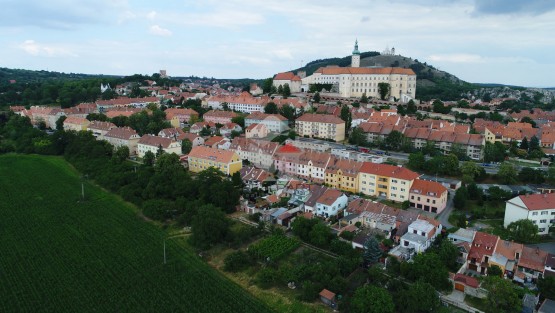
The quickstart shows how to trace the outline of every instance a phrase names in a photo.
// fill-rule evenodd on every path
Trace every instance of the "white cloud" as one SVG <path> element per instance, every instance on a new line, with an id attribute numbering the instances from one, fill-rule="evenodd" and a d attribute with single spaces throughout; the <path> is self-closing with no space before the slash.
<path id="1" fill-rule="evenodd" d="M 428 59 L 435 62 L 440 62 L 461 63 L 483 63 L 485 62 L 484 58 L 479 55 L 473 54 L 465 54 L 461 53 L 459 54 L 447 54 L 429 55 Z"/>
<path id="2" fill-rule="evenodd" d="M 72 57 L 76 57 L 77 55 L 68 49 L 64 47 L 55 45 L 48 45 L 40 44 L 33 40 L 26 40 L 18 47 L 28 54 L 35 56 L 61 57 L 65 57 L 69 56 Z"/>
<path id="3" fill-rule="evenodd" d="M 172 35 L 172 33 L 170 30 L 163 28 L 158 25 L 154 25 L 150 27 L 149 32 L 149 33 L 154 35 L 167 37 Z"/>
<path id="4" fill-rule="evenodd" d="M 223 11 L 218 11 L 203 13 L 197 13 L 175 14 L 169 13 L 163 15 L 170 21 L 172 21 L 177 24 L 182 24 L 196 26 L 206 26 L 228 28 L 235 28 L 241 26 L 258 25 L 264 23 L 265 19 L 261 13 L 257 12 L 249 12 L 245 10 L 239 11 L 235 10 L 221 10 Z"/>
<path id="5" fill-rule="evenodd" d="M 156 17 L 157 13 L 156 11 L 152 11 L 146 14 L 147 19 L 152 20 L 154 20 Z"/>

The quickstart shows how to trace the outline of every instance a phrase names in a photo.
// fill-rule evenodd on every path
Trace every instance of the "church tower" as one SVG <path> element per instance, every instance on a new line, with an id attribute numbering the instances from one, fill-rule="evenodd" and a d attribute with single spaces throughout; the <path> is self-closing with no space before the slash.
<path id="1" fill-rule="evenodd" d="M 355 43 L 354 49 L 352 53 L 351 67 L 360 67 L 360 53 L 358 49 L 358 40 L 356 40 Z"/>

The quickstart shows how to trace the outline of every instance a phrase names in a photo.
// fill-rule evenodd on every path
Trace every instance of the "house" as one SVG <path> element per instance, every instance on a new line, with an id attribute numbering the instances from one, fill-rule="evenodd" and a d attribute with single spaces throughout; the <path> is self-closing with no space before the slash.
<path id="1" fill-rule="evenodd" d="M 225 136 L 226 137 L 230 137 L 232 132 L 242 133 L 242 127 L 235 123 L 226 123 L 226 124 L 222 126 L 219 130 L 221 135 Z"/>
<path id="2" fill-rule="evenodd" d="M 458 273 L 450 277 L 453 283 L 455 291 L 456 290 L 462 291 L 464 294 L 479 298 L 485 298 L 486 294 L 480 287 L 480 282 L 476 278 L 462 274 Z"/>
<path id="3" fill-rule="evenodd" d="M 230 111 L 209 110 L 211 111 L 206 112 L 203 116 L 204 121 L 224 125 L 228 123 L 231 123 L 233 118 L 237 116 L 237 113 Z"/>
<path id="4" fill-rule="evenodd" d="M 214 136 L 210 137 L 205 140 L 203 145 L 209 147 L 216 149 L 221 149 L 225 150 L 229 149 L 230 145 L 230 140 L 221 136 Z"/>
<path id="5" fill-rule="evenodd" d="M 108 131 L 104 136 L 104 140 L 108 141 L 111 144 L 116 148 L 123 146 L 127 146 L 129 149 L 130 155 L 137 155 L 137 148 L 138 142 L 141 137 L 137 133 L 136 131 L 129 127 L 117 127 Z"/>
<path id="6" fill-rule="evenodd" d="M 307 200 L 305 202 L 303 208 L 305 212 L 310 213 L 315 213 L 317 208 L 317 202 L 319 199 L 329 188 L 325 186 L 313 184 L 309 186 L 309 196 Z"/>
<path id="7" fill-rule="evenodd" d="M 54 108 L 47 113 L 47 120 L 45 120 L 47 128 L 56 129 L 56 123 L 59 119 L 60 117 L 65 116 L 66 116 L 66 113 L 62 110 L 58 108 Z"/>
<path id="8" fill-rule="evenodd" d="M 401 246 L 408 248 L 413 248 L 415 253 L 421 253 L 428 249 L 431 245 L 435 239 L 441 232 L 442 226 L 438 221 L 430 219 L 424 219 L 420 217 L 410 224 L 408 228 L 408 232 L 401 237 Z"/>
<path id="9" fill-rule="evenodd" d="M 517 271 L 515 272 L 513 280 L 521 283 L 526 282 L 536 282 L 538 278 L 543 278 L 543 274 L 545 269 L 545 264 L 547 259 L 548 253 L 536 247 L 535 248 L 526 246 L 523 246 L 522 253 L 518 260 L 517 267 Z"/>
<path id="10" fill-rule="evenodd" d="M 174 128 L 169 128 L 163 129 L 158 133 L 158 137 L 169 138 L 175 141 L 182 142 L 183 139 L 185 139 L 185 133 L 181 128 L 177 127 L 172 127 Z"/>
<path id="11" fill-rule="evenodd" d="M 554 277 L 555 279 L 555 254 L 553 254 L 549 253 L 546 258 L 546 260 L 544 270 L 544 277 Z"/>
<path id="12" fill-rule="evenodd" d="M 504 222 L 504 227 L 508 227 L 510 223 L 523 219 L 528 219 L 538 226 L 538 234 L 543 235 L 548 234 L 550 227 L 555 226 L 555 193 L 549 194 L 539 194 L 523 195 L 510 199 L 506 203 Z"/>
<path id="13" fill-rule="evenodd" d="M 256 188 L 263 189 L 265 182 L 269 182 L 274 179 L 272 174 L 262 169 L 257 168 L 253 166 L 248 166 L 250 167 L 245 167 L 241 168 L 240 172 L 241 178 L 244 184 L 245 184 L 245 188 L 252 189 Z"/>
<path id="14" fill-rule="evenodd" d="M 377 164 L 368 162 L 364 162 L 360 169 L 358 177 L 359 192 L 371 196 L 385 197 L 386 199 L 398 202 L 403 202 L 409 200 L 409 191 L 414 181 L 418 176 L 420 175 L 403 167 L 384 164 Z"/>
<path id="15" fill-rule="evenodd" d="M 279 88 L 281 85 L 282 89 L 286 84 L 289 86 L 291 94 L 292 93 L 297 93 L 302 91 L 301 88 L 301 81 L 302 81 L 301 77 L 291 72 L 282 72 L 284 73 L 279 73 L 275 75 L 273 79 L 272 84 L 275 88 Z"/>
<path id="16" fill-rule="evenodd" d="M 442 184 L 435 182 L 417 179 L 415 179 L 409 190 L 410 206 L 415 208 L 422 209 L 425 211 L 439 214 L 444 210 L 447 204 L 448 191 Z"/>
<path id="17" fill-rule="evenodd" d="M 258 139 L 267 137 L 269 132 L 267 127 L 263 124 L 252 124 L 246 128 L 245 137 L 248 139 Z"/>
<path id="18" fill-rule="evenodd" d="M 279 147 L 279 143 L 266 141 L 261 140 L 249 139 L 242 137 L 235 137 L 231 143 L 229 149 L 236 152 L 242 160 L 248 160 L 252 164 L 256 166 L 268 169 L 274 163 L 273 157 L 275 153 Z"/>
<path id="19" fill-rule="evenodd" d="M 65 131 L 85 131 L 89 125 L 91 123 L 85 118 L 78 117 L 72 116 L 68 116 L 64 121 L 63 126 Z"/>
<path id="20" fill-rule="evenodd" d="M 474 238 L 467 260 L 467 268 L 480 274 L 485 275 L 489 266 L 489 262 L 496 248 L 499 238 L 497 236 L 477 231 Z"/>
<path id="21" fill-rule="evenodd" d="M 189 168 L 191 172 L 197 173 L 211 167 L 218 169 L 225 174 L 230 175 L 240 171 L 242 167 L 242 162 L 239 156 L 234 151 L 216 149 L 202 146 L 197 146 L 192 149 L 188 156 Z"/>
<path id="22" fill-rule="evenodd" d="M 138 157 L 143 158 L 148 151 L 152 152 L 156 156 L 160 150 L 164 151 L 166 153 L 174 153 L 178 155 L 182 155 L 181 148 L 181 143 L 172 139 L 147 134 L 141 137 L 138 142 L 137 147 Z"/>
<path id="23" fill-rule="evenodd" d="M 289 159 L 289 164 L 295 171 L 289 174 L 307 179 L 310 182 L 314 182 L 323 183 L 325 180 L 326 171 L 327 167 L 333 160 L 332 156 L 328 153 L 323 153 L 311 151 L 305 151 L 296 157 Z"/>
<path id="24" fill-rule="evenodd" d="M 345 121 L 338 117 L 332 115 L 328 115 L 305 113 L 295 121 L 295 129 L 299 136 L 305 136 L 326 139 L 330 139 L 337 142 L 345 140 Z"/>
<path id="25" fill-rule="evenodd" d="M 320 299 L 324 304 L 325 304 L 332 307 L 335 307 L 335 297 L 336 297 L 335 293 L 332 292 L 326 289 L 324 289 L 319 293 Z"/>
<path id="26" fill-rule="evenodd" d="M 517 264 L 522 254 L 523 246 L 522 244 L 511 241 L 502 240 L 500 239 L 492 256 L 490 259 L 490 266 L 494 265 L 498 266 L 507 277 L 513 278 L 515 272 L 517 268 Z"/>
<path id="27" fill-rule="evenodd" d="M 190 127 L 189 132 L 193 133 L 194 134 L 199 134 L 204 128 L 208 129 L 213 133 L 216 129 L 215 123 L 211 122 L 207 122 L 205 121 L 203 122 L 198 122 L 194 124 Z"/>
<path id="28" fill-rule="evenodd" d="M 459 228 L 456 232 L 448 234 L 448 240 L 452 242 L 454 245 L 458 244 L 462 242 L 466 242 L 470 244 L 473 242 L 476 231 L 474 230 L 463 228 Z"/>
<path id="29" fill-rule="evenodd" d="M 288 120 L 280 114 L 268 114 L 260 112 L 254 112 L 245 117 L 245 127 L 249 127 L 253 124 L 260 124 L 265 125 L 269 132 L 281 133 L 289 129 L 288 124 Z"/>
<path id="30" fill-rule="evenodd" d="M 199 115 L 195 110 L 188 108 L 169 108 L 164 111 L 166 114 L 166 120 L 169 120 L 173 127 L 183 127 L 184 124 L 189 124 L 192 118 L 198 119 Z"/>
<path id="31" fill-rule="evenodd" d="M 316 202 L 316 215 L 326 218 L 337 215 L 347 206 L 348 198 L 345 194 L 338 190 L 334 189 L 328 189 L 320 196 Z"/>
<path id="32" fill-rule="evenodd" d="M 104 140 L 104 135 L 109 131 L 114 128 L 116 128 L 116 125 L 110 122 L 92 121 L 88 126 L 88 130 L 92 132 L 94 137 L 98 140 Z"/>
<path id="33" fill-rule="evenodd" d="M 191 133 L 184 133 L 186 134 L 182 135 L 183 140 L 187 140 L 191 142 L 192 143 L 192 147 L 201 146 L 199 145 L 204 145 L 205 142 L 203 138 L 195 134 Z"/>
<path id="34" fill-rule="evenodd" d="M 347 209 L 345 211 L 345 216 L 340 222 L 352 225 L 360 222 L 362 226 L 372 229 L 376 229 L 380 230 L 385 234 L 386 238 L 389 238 L 397 226 L 397 215 L 399 210 L 378 202 L 360 198 L 352 201 L 348 205 Z"/>
<path id="35" fill-rule="evenodd" d="M 329 187 L 340 189 L 349 192 L 355 193 L 359 191 L 358 184 L 358 175 L 363 163 L 357 161 L 345 159 L 339 159 L 335 158 L 331 158 L 332 162 L 329 162 L 325 168 L 325 182 Z"/>

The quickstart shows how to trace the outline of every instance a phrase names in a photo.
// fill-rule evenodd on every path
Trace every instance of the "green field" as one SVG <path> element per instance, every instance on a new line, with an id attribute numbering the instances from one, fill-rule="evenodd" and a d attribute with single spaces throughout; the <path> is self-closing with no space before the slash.
<path id="1" fill-rule="evenodd" d="M 0 312 L 266 312 L 271 310 L 240 287 L 225 278 L 207 265 L 189 248 L 177 239 L 167 240 L 167 264 L 163 265 L 163 241 L 167 234 L 159 227 L 143 220 L 132 206 L 90 184 L 85 184 L 86 201 L 79 201 L 81 190 L 80 176 L 62 158 L 22 155 L 2 155 L 0 159 Z"/>

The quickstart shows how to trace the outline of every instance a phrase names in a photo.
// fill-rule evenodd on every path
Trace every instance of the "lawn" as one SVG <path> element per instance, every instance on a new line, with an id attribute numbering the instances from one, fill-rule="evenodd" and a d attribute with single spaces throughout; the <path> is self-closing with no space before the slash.
<path id="1" fill-rule="evenodd" d="M 146 221 L 138 215 L 135 207 L 89 183 L 84 183 L 86 201 L 80 201 L 81 187 L 80 175 L 61 158 L 23 155 L 1 155 L 0 160 L 0 293 L 0 312 L 228 312 L 269 312 L 269 307 L 206 264 L 186 245 L 178 243 L 181 239 L 169 239 L 166 244 L 167 264 L 163 265 L 163 243 L 167 233 L 157 226 Z"/>

